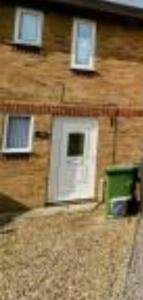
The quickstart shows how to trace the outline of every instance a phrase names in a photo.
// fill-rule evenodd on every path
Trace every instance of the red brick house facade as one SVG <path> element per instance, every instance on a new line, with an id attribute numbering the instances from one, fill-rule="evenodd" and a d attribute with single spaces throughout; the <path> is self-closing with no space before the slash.
<path id="1" fill-rule="evenodd" d="M 38 0 L 34 1 L 7 1 L 0 7 L 0 106 L 1 114 L 0 121 L 1 143 L 0 166 L 0 185 L 1 201 L 0 210 L 9 209 L 12 201 L 27 208 L 43 206 L 47 203 L 59 203 L 65 201 L 72 201 L 87 200 L 98 201 L 98 187 L 106 167 L 113 163 L 138 162 L 142 156 L 143 150 L 143 123 L 142 119 L 143 97 L 143 32 L 142 11 L 100 1 L 78 1 L 62 0 L 56 1 Z"/>

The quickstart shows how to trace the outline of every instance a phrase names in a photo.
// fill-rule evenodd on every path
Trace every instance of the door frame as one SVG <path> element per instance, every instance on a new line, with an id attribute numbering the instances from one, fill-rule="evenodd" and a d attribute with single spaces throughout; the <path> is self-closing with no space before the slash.
<path id="1" fill-rule="evenodd" d="M 59 204 L 60 203 L 65 202 L 65 200 L 61 201 L 63 200 L 58 201 L 58 186 L 59 174 L 60 168 L 59 170 L 55 163 L 55 159 L 56 159 L 58 163 L 58 160 L 61 149 L 62 144 L 61 140 L 61 136 L 59 136 L 59 132 L 61 131 L 62 133 L 62 120 L 66 121 L 67 120 L 84 119 L 94 119 L 96 123 L 95 130 L 95 135 L 96 133 L 95 140 L 95 145 L 96 143 L 95 150 L 95 155 L 94 178 L 96 183 L 96 176 L 97 162 L 97 158 L 98 138 L 98 132 L 99 134 L 98 126 L 98 122 L 96 118 L 90 117 L 77 117 L 79 116 L 73 117 L 69 117 L 65 116 L 67 117 L 54 117 L 52 127 L 51 149 L 50 157 L 49 174 L 48 179 L 49 177 L 48 184 L 48 197 L 47 202 L 50 203 L 55 203 Z M 71 200 L 67 199 L 67 203 L 69 201 L 74 201 L 77 199 Z M 94 196 L 91 198 L 95 197 L 95 189 L 94 192 Z M 84 198 L 79 200 L 84 200 Z"/>

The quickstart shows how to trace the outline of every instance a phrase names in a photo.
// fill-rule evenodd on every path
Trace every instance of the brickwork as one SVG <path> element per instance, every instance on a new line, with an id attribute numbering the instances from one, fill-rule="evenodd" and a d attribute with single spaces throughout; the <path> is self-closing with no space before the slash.
<path id="1" fill-rule="evenodd" d="M 0 11 L 0 105 L 4 101 L 31 104 L 29 103 L 40 104 L 63 105 L 68 104 L 86 106 L 111 106 L 126 108 L 143 108 L 142 90 L 143 76 L 143 29 L 137 25 L 121 24 L 113 24 L 112 20 L 98 21 L 97 26 L 96 67 L 96 71 L 92 73 L 82 72 L 77 72 L 70 69 L 70 59 L 72 28 L 72 17 L 61 15 L 50 11 L 44 16 L 43 48 L 39 51 L 35 51 L 18 47 L 12 45 L 13 37 L 14 20 L 15 8 L 11 7 L 3 6 Z M 29 156 L 5 156 L 1 154 L 0 159 L 0 193 L 21 203 L 27 207 L 39 206 L 43 205 L 48 198 L 47 191 L 49 171 L 52 119 L 47 110 L 47 115 L 35 115 L 35 131 L 33 144 L 33 154 Z M 97 167 L 97 185 L 101 176 L 103 176 L 105 167 L 110 164 L 115 160 L 117 163 L 133 161 L 138 161 L 142 155 L 143 148 L 142 133 L 143 122 L 141 117 L 128 118 L 129 114 L 126 109 L 125 117 L 118 117 L 117 131 L 116 133 L 111 118 L 106 113 L 103 117 L 97 114 L 99 121 L 99 133 Z M 48 133 L 48 137 L 39 137 L 36 131 Z"/>

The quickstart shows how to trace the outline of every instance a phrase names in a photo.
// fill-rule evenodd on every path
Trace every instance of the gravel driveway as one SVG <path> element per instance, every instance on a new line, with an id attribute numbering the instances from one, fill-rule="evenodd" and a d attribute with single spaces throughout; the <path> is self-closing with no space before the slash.
<path id="1" fill-rule="evenodd" d="M 128 274 L 127 283 L 125 287 L 124 298 L 126 300 L 142 300 L 143 298 L 143 218 L 141 218 L 139 223 L 138 226 L 136 237 L 134 245 L 132 254 L 132 258 L 129 270 L 128 269 Z"/>
<path id="2" fill-rule="evenodd" d="M 131 251 L 137 220 L 136 218 L 126 218 L 118 220 L 106 219 L 103 209 L 99 209 L 94 211 L 70 214 L 64 213 L 54 216 L 31 216 L 19 218 L 5 227 L 1 227 L 0 240 L 0 300 L 111 300 L 113 296 L 121 291 L 124 285 L 127 269 L 128 262 Z M 135 297 L 133 299 L 140 299 Z"/>

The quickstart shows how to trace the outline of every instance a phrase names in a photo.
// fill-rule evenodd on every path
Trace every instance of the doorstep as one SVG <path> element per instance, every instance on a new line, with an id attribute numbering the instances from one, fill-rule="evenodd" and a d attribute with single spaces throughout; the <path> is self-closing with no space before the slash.
<path id="1" fill-rule="evenodd" d="M 99 205 L 98 203 L 94 202 L 78 204 L 70 204 L 49 206 L 46 207 L 33 209 L 26 213 L 22 216 L 20 216 L 20 218 L 31 217 L 47 216 L 56 215 L 62 213 L 66 213 L 83 212 L 89 212 L 91 211 Z"/>

